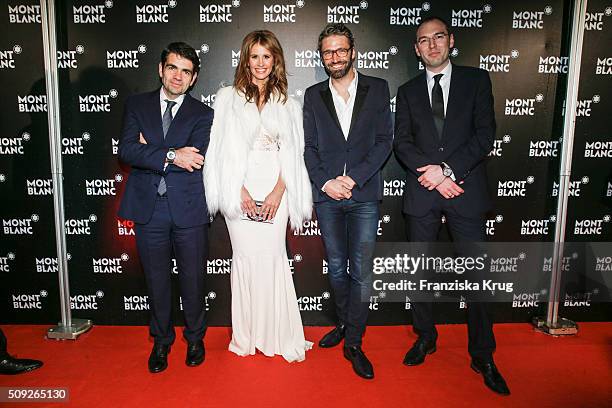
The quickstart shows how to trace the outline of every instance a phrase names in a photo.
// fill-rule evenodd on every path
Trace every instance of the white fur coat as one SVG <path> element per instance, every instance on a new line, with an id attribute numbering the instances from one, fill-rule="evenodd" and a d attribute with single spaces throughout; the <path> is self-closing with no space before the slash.
<path id="1" fill-rule="evenodd" d="M 273 126 L 279 130 L 280 146 L 279 156 L 281 176 L 286 186 L 286 192 L 291 227 L 295 230 L 301 230 L 304 221 L 310 219 L 312 211 L 312 194 L 311 185 L 303 159 L 304 145 L 302 111 L 300 103 L 289 97 L 285 105 L 275 100 L 268 101 L 268 115 L 260 116 L 255 103 L 249 103 L 231 87 L 224 87 L 217 92 L 214 107 L 214 119 L 210 136 L 210 143 L 205 157 L 204 180 L 207 203 L 211 215 L 220 211 L 226 218 L 233 219 L 242 215 L 240 192 L 246 178 L 248 156 L 254 141 L 260 129 L 260 123 L 270 117 L 277 122 L 269 126 L 264 124 L 267 129 Z"/>

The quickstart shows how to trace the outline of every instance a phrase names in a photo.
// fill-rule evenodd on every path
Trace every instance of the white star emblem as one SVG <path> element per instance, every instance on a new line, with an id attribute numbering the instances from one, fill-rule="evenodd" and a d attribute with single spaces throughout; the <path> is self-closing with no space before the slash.
<path id="1" fill-rule="evenodd" d="M 295 262 L 301 262 L 303 259 L 302 255 L 300 254 L 295 254 L 294 257 Z"/>
<path id="2" fill-rule="evenodd" d="M 88 132 L 83 132 L 82 135 L 82 139 L 85 141 L 89 141 L 91 137 L 90 133 Z"/>
<path id="3" fill-rule="evenodd" d="M 363 9 L 367 9 L 368 7 L 368 2 L 366 1 L 361 1 L 360 4 L 360 8 Z"/>
<path id="4" fill-rule="evenodd" d="M 544 12 L 546 15 L 550 15 L 553 13 L 553 9 L 552 6 L 546 6 L 544 10 Z"/>
<path id="5" fill-rule="evenodd" d="M 483 11 L 486 13 L 490 13 L 492 10 L 492 6 L 489 4 L 485 4 L 483 7 Z"/>
<path id="6" fill-rule="evenodd" d="M 138 52 L 141 53 L 146 53 L 147 49 L 146 45 L 142 44 L 141 43 L 138 47 Z"/>
<path id="7" fill-rule="evenodd" d="M 382 299 L 386 298 L 386 292 L 379 292 L 379 297 Z"/>
<path id="8" fill-rule="evenodd" d="M 526 258 L 526 254 L 523 252 L 520 253 L 518 258 L 522 260 L 524 260 Z"/>
<path id="9" fill-rule="evenodd" d="M 96 296 L 99 298 L 103 298 L 104 296 L 104 292 L 100 290 L 99 289 L 96 293 Z"/>
<path id="10" fill-rule="evenodd" d="M 502 222 L 504 218 L 503 215 L 498 215 L 495 217 L 495 221 L 498 223 L 501 223 Z"/>
<path id="11" fill-rule="evenodd" d="M 0 182 L 4 182 L 6 180 L 6 176 L 4 174 L 0 174 Z"/>
<path id="12" fill-rule="evenodd" d="M 13 260 L 15 259 L 15 254 L 11 252 L 7 254 L 8 259 Z"/>
<path id="13" fill-rule="evenodd" d="M 85 47 L 82 45 L 77 45 L 75 49 L 78 54 L 83 54 L 85 51 Z"/>
<path id="14" fill-rule="evenodd" d="M 459 49 L 457 48 L 453 48 L 453 50 L 451 52 L 451 56 L 453 57 L 457 57 L 459 54 Z"/>
<path id="15" fill-rule="evenodd" d="M 67 253 L 67 260 L 71 260 L 72 258 L 72 257 L 71 253 Z"/>
<path id="16" fill-rule="evenodd" d="M 551 215 L 549 218 L 550 221 L 552 222 L 556 222 L 556 215 Z"/>
<path id="17" fill-rule="evenodd" d="M 599 293 L 599 289 L 598 288 L 594 288 L 592 292 L 593 294 L 597 294 Z"/>
<path id="18" fill-rule="evenodd" d="M 233 0 L 232 2 L 232 6 L 236 8 L 240 6 L 241 2 L 240 4 L 240 0 Z"/>
<path id="19" fill-rule="evenodd" d="M 429 11 L 431 7 L 430 3 L 426 2 L 425 1 L 422 5 L 422 10 L 425 11 Z"/>
<path id="20" fill-rule="evenodd" d="M 296 2 L 296 6 L 299 8 L 303 8 L 305 5 L 305 1 L 303 0 L 297 0 Z"/>
<path id="21" fill-rule="evenodd" d="M 588 184 L 590 180 L 588 176 L 583 176 L 581 180 L 583 184 Z"/>
<path id="22" fill-rule="evenodd" d="M 383 215 L 382 220 L 385 223 L 389 223 L 391 221 L 391 217 L 388 215 Z"/>
<path id="23" fill-rule="evenodd" d="M 111 0 L 106 0 L 104 4 L 105 4 L 106 8 L 112 8 L 113 6 L 113 1 Z"/>
<path id="24" fill-rule="evenodd" d="M 29 141 L 31 137 L 30 133 L 26 132 L 25 131 L 22 135 L 22 139 L 25 141 Z"/>
<path id="25" fill-rule="evenodd" d="M 303 94 L 303 90 L 301 89 L 296 89 L 295 94 L 296 96 L 301 97 Z"/>
<path id="26" fill-rule="evenodd" d="M 123 176 L 120 174 L 116 174 L 114 178 L 116 182 L 121 182 L 123 180 Z"/>
<path id="27" fill-rule="evenodd" d="M 601 99 L 600 95 L 594 95 L 592 99 L 593 103 L 599 103 Z"/>
<path id="28" fill-rule="evenodd" d="M 216 294 L 214 291 L 212 291 L 208 293 L 207 298 L 210 299 L 215 299 L 217 295 Z"/>
<path id="29" fill-rule="evenodd" d="M 511 57 L 515 59 L 519 57 L 519 51 L 515 49 L 511 51 Z"/>
<path id="30" fill-rule="evenodd" d="M 611 218 L 610 215 L 604 215 L 603 220 L 605 222 L 609 222 Z"/>
<path id="31" fill-rule="evenodd" d="M 22 51 L 22 47 L 19 45 L 14 45 L 13 50 L 15 54 L 20 54 Z"/>
<path id="32" fill-rule="evenodd" d="M 604 11 L 604 14 L 607 16 L 612 16 L 612 7 L 606 7 Z"/>
<path id="33" fill-rule="evenodd" d="M 175 0 L 169 0 L 168 2 L 168 6 L 171 8 L 175 8 L 177 5 L 177 1 Z"/>
<path id="34" fill-rule="evenodd" d="M 502 141 L 505 143 L 510 143 L 511 139 L 511 136 L 507 134 L 503 136 Z"/>
<path id="35" fill-rule="evenodd" d="M 322 298 L 325 299 L 329 299 L 330 297 L 330 293 L 326 291 L 327 292 L 323 292 L 322 294 Z"/>
<path id="36" fill-rule="evenodd" d="M 578 253 L 574 252 L 573 254 L 572 252 L 572 259 L 577 259 L 578 257 Z"/>
<path id="37" fill-rule="evenodd" d="M 208 53 L 210 49 L 209 45 L 207 44 L 202 44 L 201 48 L 200 49 L 202 53 Z"/>
<path id="38" fill-rule="evenodd" d="M 96 222 L 97 220 L 97 216 L 95 214 L 91 214 L 89 217 L 89 220 L 92 222 Z"/>
<path id="39" fill-rule="evenodd" d="M 40 221 L 38 220 L 40 219 L 38 214 L 32 214 L 31 219 L 32 221 L 36 222 Z"/>
<path id="40" fill-rule="evenodd" d="M 389 49 L 389 53 L 392 55 L 396 55 L 398 52 L 398 48 L 395 46 L 391 46 Z"/>
<path id="41" fill-rule="evenodd" d="M 110 97 L 112 98 L 116 98 L 118 95 L 118 91 L 115 89 L 111 89 L 109 92 Z"/>
<path id="42" fill-rule="evenodd" d="M 536 93 L 535 100 L 537 102 L 541 102 L 545 99 L 544 98 L 543 94 L 539 93 L 537 95 Z"/>
<path id="43" fill-rule="evenodd" d="M 535 180 L 535 177 L 533 176 L 528 176 L 526 180 L 528 184 L 532 184 Z"/>
<path id="44" fill-rule="evenodd" d="M 48 292 L 45 290 L 41 290 L 40 292 L 40 296 L 42 297 L 46 297 L 48 296 Z"/>
<path id="45" fill-rule="evenodd" d="M 542 289 L 540 292 L 540 294 L 545 295 L 547 294 L 547 290 L 546 289 Z"/>
<path id="46" fill-rule="evenodd" d="M 129 260 L 129 255 L 125 253 L 122 253 L 120 258 L 121 258 L 122 261 L 126 261 Z"/>

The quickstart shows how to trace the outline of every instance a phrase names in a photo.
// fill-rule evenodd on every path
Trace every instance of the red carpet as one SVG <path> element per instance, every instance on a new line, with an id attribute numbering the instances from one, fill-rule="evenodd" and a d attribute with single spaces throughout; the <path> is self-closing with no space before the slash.
<path id="1" fill-rule="evenodd" d="M 582 323 L 577 337 L 555 338 L 536 332 L 528 324 L 499 324 L 495 326 L 498 349 L 495 359 L 513 394 L 508 397 L 497 396 L 485 387 L 481 378 L 469 368 L 466 327 L 462 325 L 439 326 L 438 352 L 428 357 L 424 366 L 406 367 L 401 364 L 404 354 L 415 339 L 409 327 L 368 327 L 364 349 L 374 365 L 376 379 L 369 381 L 358 378 L 342 355 L 341 348 L 310 350 L 304 363 L 287 364 L 281 357 L 268 358 L 260 354 L 242 358 L 226 351 L 229 335 L 229 328 L 210 328 L 206 337 L 207 356 L 204 364 L 196 368 L 185 367 L 185 341 L 176 341 L 169 358 L 169 368 L 163 373 L 150 375 L 145 367 L 150 349 L 146 327 L 96 327 L 76 341 L 56 341 L 43 339 L 47 326 L 2 326 L 9 340 L 9 351 L 18 357 L 42 359 L 46 363 L 40 370 L 17 376 L 0 376 L 0 387 L 13 386 L 68 387 L 70 394 L 70 403 L 0 404 L 7 407 L 45 406 L 104 407 L 316 407 L 487 407 L 608 407 L 612 405 L 612 323 Z M 306 329 L 306 338 L 317 341 L 329 328 L 310 327 Z"/>

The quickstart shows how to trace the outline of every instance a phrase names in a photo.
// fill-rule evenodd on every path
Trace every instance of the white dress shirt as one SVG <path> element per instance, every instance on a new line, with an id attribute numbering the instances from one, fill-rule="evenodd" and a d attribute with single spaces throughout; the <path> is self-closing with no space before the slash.
<path id="1" fill-rule="evenodd" d="M 444 106 L 444 112 L 446 117 L 447 106 L 449 95 L 450 86 L 452 71 L 452 64 L 449 62 L 445 68 L 439 73 L 434 73 L 426 69 L 426 75 L 428 92 L 429 96 L 430 104 L 431 106 L 432 96 L 432 90 L 435 83 L 434 76 L 438 74 L 443 74 L 442 78 L 440 78 L 440 85 L 442 89 Z"/>
<path id="2" fill-rule="evenodd" d="M 337 116 L 340 123 L 343 134 L 346 140 L 348 138 L 356 94 L 358 79 L 358 72 L 353 68 L 355 75 L 347 90 L 349 95 L 347 102 L 344 99 L 335 88 L 332 83 L 332 78 L 329 79 L 329 87 L 331 91 L 334 105 Z"/>
<path id="3" fill-rule="evenodd" d="M 167 103 L 166 100 L 171 100 L 166 95 L 162 86 L 160 89 L 160 103 L 161 115 L 162 119 L 167 106 L 166 107 Z M 178 111 L 178 110 L 182 104 L 186 94 L 182 94 L 172 101 L 176 102 L 176 103 L 171 109 L 173 119 Z"/>

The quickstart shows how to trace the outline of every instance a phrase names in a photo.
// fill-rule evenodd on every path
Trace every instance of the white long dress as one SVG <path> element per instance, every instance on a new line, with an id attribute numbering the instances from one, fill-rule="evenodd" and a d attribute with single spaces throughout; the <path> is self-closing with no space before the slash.
<path id="1" fill-rule="evenodd" d="M 285 193 L 272 224 L 251 221 L 238 218 L 226 220 L 233 252 L 231 275 L 232 300 L 231 304 L 232 320 L 232 338 L 228 349 L 241 356 L 252 355 L 258 350 L 267 356 L 281 355 L 289 362 L 305 360 L 305 351 L 312 347 L 312 343 L 305 340 L 302 323 L 286 250 L 286 229 L 289 215 Z M 261 127 L 248 158 L 247 171 L 245 186 L 255 201 L 263 201 L 272 190 L 277 182 L 280 169 L 278 132 L 269 132 Z"/>

